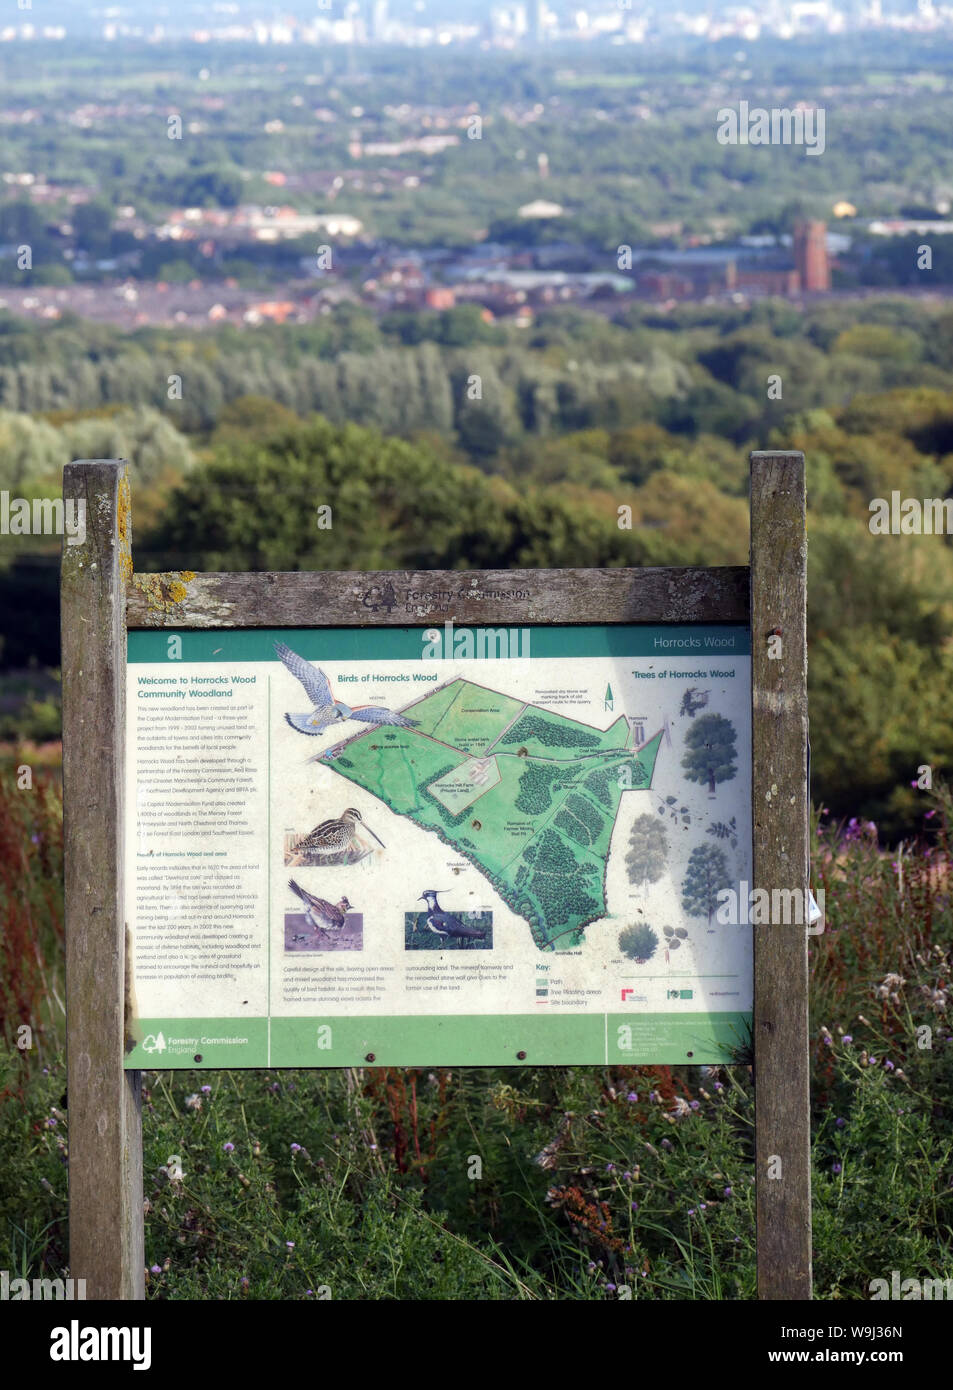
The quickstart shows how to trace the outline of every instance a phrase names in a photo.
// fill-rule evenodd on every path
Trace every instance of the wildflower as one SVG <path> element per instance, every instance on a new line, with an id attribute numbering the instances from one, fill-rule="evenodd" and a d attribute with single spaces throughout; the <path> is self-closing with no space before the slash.
<path id="1" fill-rule="evenodd" d="M 835 1126 L 839 1128 L 843 1128 L 846 1124 L 846 1120 L 842 1117 L 837 1117 L 835 1120 Z"/>
<path id="2" fill-rule="evenodd" d="M 894 1063 L 890 1059 L 886 1059 L 884 1063 L 885 1069 L 893 1071 L 895 1068 Z"/>
<path id="3" fill-rule="evenodd" d="M 842 1172 L 842 1165 L 835 1162 L 832 1166 L 832 1171 L 834 1174 L 838 1174 Z"/>
<path id="4" fill-rule="evenodd" d="M 157 1275 L 162 1273 L 162 1269 L 160 1265 L 156 1264 L 150 1267 L 150 1273 Z"/>
<path id="5" fill-rule="evenodd" d="M 734 1239 L 734 1243 L 740 1243 L 741 1241 L 741 1237 L 739 1236 L 735 1236 Z"/>
<path id="6" fill-rule="evenodd" d="M 672 1150 L 673 1146 L 671 1142 L 668 1138 L 663 1138 L 660 1142 L 662 1148 L 668 1150 Z"/>
<path id="7" fill-rule="evenodd" d="M 57 1127 L 57 1120 L 51 1116 L 46 1119 L 45 1124 L 46 1127 L 51 1129 Z"/>
<path id="8" fill-rule="evenodd" d="M 700 1210 L 704 1210 L 707 1208 L 707 1204 L 703 1203 L 699 1203 L 699 1208 Z"/>
<path id="9" fill-rule="evenodd" d="M 658 1093 L 654 1091 L 650 1091 L 648 1095 L 649 1101 L 655 1103 L 658 1099 Z"/>
<path id="10" fill-rule="evenodd" d="M 285 1243 L 286 1247 L 290 1250 L 295 1248 L 295 1243 L 291 1241 L 286 1241 Z"/>
<path id="11" fill-rule="evenodd" d="M 629 1171 L 624 1171 L 622 1175 L 623 1181 L 627 1181 L 627 1182 L 632 1180 L 632 1173 Z"/>
<path id="12" fill-rule="evenodd" d="M 302 1151 L 302 1145 L 293 1142 L 290 1146 L 290 1149 L 293 1154 Z"/>
<path id="13" fill-rule="evenodd" d="M 874 1066 L 877 1065 L 877 1059 L 873 1056 L 869 1056 L 866 1063 L 870 1066 Z"/>
<path id="14" fill-rule="evenodd" d="M 678 1118 L 682 1118 L 690 1113 L 690 1108 L 688 1104 L 682 1097 L 677 1096 L 673 1098 L 673 1108 L 672 1113 Z"/>
<path id="15" fill-rule="evenodd" d="M 723 1084 L 717 1081 L 714 1084 L 714 1089 L 720 1092 L 723 1088 Z"/>
<path id="16" fill-rule="evenodd" d="M 687 1216 L 692 1217 L 696 1214 L 695 1209 L 688 1209 Z"/>
<path id="17" fill-rule="evenodd" d="M 639 1099 L 638 1094 L 633 1092 L 629 1092 L 627 1096 L 627 1101 L 630 1103 L 637 1103 Z"/>
<path id="18" fill-rule="evenodd" d="M 200 1110 L 202 1106 L 202 1101 L 201 1097 L 198 1093 L 193 1093 L 185 1098 L 185 1107 L 196 1110 Z"/>
<path id="19" fill-rule="evenodd" d="M 203 1094 L 210 1094 L 212 1089 L 210 1084 L 202 1085 L 200 1089 Z"/>
<path id="20" fill-rule="evenodd" d="M 615 1165 L 611 1162 L 606 1165 L 606 1172 L 610 1174 L 615 1172 Z"/>
<path id="21" fill-rule="evenodd" d="M 230 1142 L 226 1142 L 223 1146 L 224 1152 L 229 1153 L 233 1152 L 235 1148 L 234 1144 Z"/>
<path id="22" fill-rule="evenodd" d="M 276 1081 L 270 1085 L 268 1089 L 272 1092 L 278 1092 L 280 1088 L 280 1083 Z"/>
<path id="23" fill-rule="evenodd" d="M 606 1292 L 612 1292 L 616 1291 L 616 1285 L 613 1283 L 606 1283 Z"/>
<path id="24" fill-rule="evenodd" d="M 691 1110 L 696 1111 L 700 1109 L 700 1102 L 696 1100 L 692 1100 L 690 1103 Z"/>
<path id="25" fill-rule="evenodd" d="M 638 1205 L 635 1201 L 630 1204 L 632 1212 L 633 1211 L 637 1211 L 638 1209 Z"/>
<path id="26" fill-rule="evenodd" d="M 724 1188 L 724 1197 L 731 1197 L 733 1194 L 733 1188 L 729 1186 Z"/>
<path id="27" fill-rule="evenodd" d="M 850 1045 L 853 1041 L 853 1037 L 849 1034 L 844 1034 L 842 1039 L 844 1043 Z"/>

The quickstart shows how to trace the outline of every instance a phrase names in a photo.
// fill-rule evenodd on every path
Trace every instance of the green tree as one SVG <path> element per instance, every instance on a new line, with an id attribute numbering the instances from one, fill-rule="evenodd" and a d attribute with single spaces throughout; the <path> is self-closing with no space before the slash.
<path id="1" fill-rule="evenodd" d="M 654 954 L 658 946 L 658 935 L 647 923 L 626 927 L 619 935 L 618 941 L 620 952 L 638 964 L 645 964 Z"/>
<path id="2" fill-rule="evenodd" d="M 682 886 L 682 908 L 690 916 L 707 917 L 709 926 L 713 915 L 718 905 L 718 892 L 732 887 L 726 858 L 722 850 L 715 846 L 698 845 L 691 853 Z"/>
<path id="3" fill-rule="evenodd" d="M 716 784 L 733 778 L 737 771 L 736 759 L 735 730 L 732 722 L 718 714 L 708 714 L 698 718 L 685 737 L 686 752 L 681 762 L 687 780 L 701 784 L 707 784 L 710 797 L 715 795 Z"/>
<path id="4" fill-rule="evenodd" d="M 633 824 L 629 839 L 629 850 L 626 861 L 630 882 L 653 883 L 660 878 L 664 870 L 669 846 L 667 833 L 664 824 L 650 814 L 646 813 L 638 817 Z"/>

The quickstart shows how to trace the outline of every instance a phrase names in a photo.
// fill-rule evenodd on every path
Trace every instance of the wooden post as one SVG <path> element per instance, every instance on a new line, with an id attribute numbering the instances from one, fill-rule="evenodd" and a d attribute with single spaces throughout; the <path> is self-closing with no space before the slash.
<path id="1" fill-rule="evenodd" d="M 753 1026 L 756 1109 L 756 1187 L 758 1296 L 766 1300 L 811 1298 L 811 1215 L 808 1032 L 807 917 L 805 897 L 809 883 L 809 832 L 807 775 L 806 528 L 804 459 L 802 453 L 756 452 L 751 454 L 751 568 L 753 888 L 797 891 L 804 911 L 802 924 L 773 924 L 754 927 L 754 1003 Z"/>
<path id="2" fill-rule="evenodd" d="M 76 546 L 64 542 L 61 587 L 69 1159 L 70 1276 L 85 1279 L 88 1299 L 144 1299 L 141 1073 L 123 1071 L 126 938 L 123 892 L 126 586 L 132 571 L 129 489 L 125 463 L 119 461 L 87 461 L 70 463 L 64 470 L 63 498 L 85 506 L 85 540 Z"/>

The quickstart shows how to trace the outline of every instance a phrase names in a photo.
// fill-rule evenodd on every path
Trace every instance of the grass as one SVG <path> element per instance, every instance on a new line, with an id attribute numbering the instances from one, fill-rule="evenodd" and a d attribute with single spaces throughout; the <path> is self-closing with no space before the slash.
<path id="1" fill-rule="evenodd" d="M 717 1069 L 625 1068 L 388 1069 L 145 1073 L 143 1113 L 148 1297 L 166 1299 L 607 1299 L 626 1286 L 634 1299 L 751 1299 L 755 1292 L 752 1081 L 749 1065 Z M 953 1030 L 948 1021 L 953 914 L 949 884 L 952 797 L 942 787 L 934 794 L 933 842 L 881 850 L 874 827 L 814 820 L 814 887 L 826 892 L 827 930 L 811 940 L 815 1292 L 820 1299 L 864 1299 L 873 1278 L 953 1275 Z M 33 790 L 17 789 L 15 774 L 0 776 L 0 1008 L 8 1047 L 0 1050 L 0 1266 L 23 1278 L 65 1274 L 67 1113 L 62 1038 L 61 800 L 54 768 L 35 770 Z M 32 1048 L 14 1046 L 22 1023 L 32 1028 Z"/>

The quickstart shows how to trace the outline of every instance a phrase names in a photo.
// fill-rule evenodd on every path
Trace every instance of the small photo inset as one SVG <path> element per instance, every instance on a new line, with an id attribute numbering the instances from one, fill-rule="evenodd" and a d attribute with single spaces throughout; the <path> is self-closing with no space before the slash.
<path id="1" fill-rule="evenodd" d="M 488 910 L 477 912 L 455 911 L 441 904 L 438 896 L 439 890 L 425 890 L 420 899 L 423 907 L 404 913 L 405 937 L 405 950 L 491 950 L 493 945 L 493 913 Z"/>
<path id="2" fill-rule="evenodd" d="M 336 951 L 363 950 L 363 914 L 355 911 L 346 896 L 331 902 L 304 888 L 296 880 L 291 879 L 288 886 L 301 903 L 300 911 L 284 913 L 285 951 Z"/>

